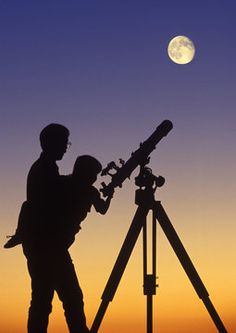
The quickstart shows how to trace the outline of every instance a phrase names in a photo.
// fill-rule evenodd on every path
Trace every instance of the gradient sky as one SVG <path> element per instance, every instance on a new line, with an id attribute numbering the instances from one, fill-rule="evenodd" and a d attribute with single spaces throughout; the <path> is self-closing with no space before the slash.
<path id="1" fill-rule="evenodd" d="M 236 115 L 235 100 L 236 74 L 235 57 L 236 1 L 206 0 L 202 1 L 148 0 L 0 0 L 0 150 L 1 154 L 0 201 L 1 244 L 4 244 L 6 235 L 14 232 L 20 206 L 25 197 L 26 176 L 30 166 L 40 153 L 38 138 L 40 130 L 50 122 L 61 122 L 70 129 L 72 146 L 59 165 L 61 173 L 70 173 L 76 156 L 85 153 L 95 155 L 105 166 L 110 160 L 128 159 L 132 151 L 154 131 L 157 125 L 165 119 L 170 119 L 175 127 L 152 154 L 150 165 L 156 175 L 161 174 L 166 178 L 166 183 L 157 196 L 162 202 L 209 292 L 211 299 L 230 333 L 236 333 L 235 309 L 236 305 L 235 225 Z M 71 250 L 85 298 L 85 309 L 90 327 L 100 303 L 101 295 L 135 211 L 133 172 L 133 176 L 117 191 L 109 211 L 105 217 L 99 216 L 93 212 L 83 224 L 83 228 Z M 158 287 L 155 299 L 154 324 L 159 333 L 215 333 L 216 329 L 182 269 L 161 229 L 158 232 Z M 142 294 L 142 247 L 139 239 L 114 299 L 109 308 L 100 329 L 100 333 L 145 333 L 145 298 Z M 21 247 L 10 250 L 1 249 L 0 302 L 0 333 L 20 333 L 26 331 L 27 310 L 30 298 L 30 282 Z M 168 40 L 177 35 L 186 35 L 195 43 L 196 55 L 192 63 L 185 65 L 176 65 L 167 57 Z M 65 333 L 67 330 L 61 305 L 56 296 L 52 313 L 48 333 Z"/>

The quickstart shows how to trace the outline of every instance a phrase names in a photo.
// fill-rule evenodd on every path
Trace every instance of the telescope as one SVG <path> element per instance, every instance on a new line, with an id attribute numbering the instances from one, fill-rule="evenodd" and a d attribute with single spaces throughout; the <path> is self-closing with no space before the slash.
<path id="1" fill-rule="evenodd" d="M 110 195 L 118 185 L 120 188 L 127 177 L 128 179 L 137 166 L 141 166 L 139 174 L 135 179 L 135 183 L 138 187 L 135 194 L 135 204 L 138 206 L 129 229 L 119 253 L 102 295 L 102 301 L 90 330 L 91 333 L 97 333 L 108 306 L 113 299 L 125 269 L 141 231 L 143 234 L 143 288 L 144 294 L 147 298 L 147 333 L 153 333 L 153 296 L 156 295 L 156 278 L 156 239 L 157 221 L 159 223 L 197 294 L 203 302 L 215 325 L 219 333 L 228 333 L 223 323 L 209 297 L 209 294 L 180 239 L 162 205 L 160 201 L 155 200 L 155 190 L 159 187 L 163 186 L 165 181 L 163 177 L 153 175 L 151 169 L 147 167 L 150 159 L 149 155 L 156 147 L 163 137 L 167 135 L 173 127 L 172 122 L 168 120 L 164 120 L 147 140 L 140 144 L 140 146 L 131 156 L 126 162 L 120 159 L 121 167 L 117 166 L 114 162 L 110 162 L 100 175 L 111 175 L 111 180 L 109 184 L 102 183 L 102 187 L 101 191 L 105 197 Z M 151 247 L 148 246 L 147 227 L 147 215 L 152 211 L 151 232 Z M 151 268 L 147 269 L 148 257 L 148 249 L 151 250 L 150 264 Z M 115 170 L 114 175 L 110 170 Z"/>
<path id="2" fill-rule="evenodd" d="M 110 162 L 105 169 L 103 169 L 101 174 L 102 176 L 107 175 L 111 175 L 111 181 L 107 186 L 103 181 L 101 191 L 104 197 L 108 196 L 109 194 L 113 192 L 116 187 L 121 187 L 126 178 L 130 178 L 131 174 L 136 168 L 138 166 L 142 166 L 146 165 L 149 161 L 149 156 L 156 146 L 162 139 L 164 137 L 168 134 L 173 127 L 172 121 L 168 120 L 164 120 L 156 129 L 147 140 L 140 144 L 140 147 L 136 151 L 132 153 L 130 158 L 125 162 L 120 159 L 121 167 L 118 167 L 115 162 Z M 113 168 L 116 172 L 114 174 L 110 173 Z"/>

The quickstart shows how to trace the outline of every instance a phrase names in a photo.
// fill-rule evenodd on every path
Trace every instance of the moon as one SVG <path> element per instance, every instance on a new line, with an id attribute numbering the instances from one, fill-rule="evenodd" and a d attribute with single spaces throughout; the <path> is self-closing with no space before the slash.
<path id="1" fill-rule="evenodd" d="M 171 60 L 177 64 L 185 64 L 189 63 L 193 60 L 195 53 L 195 47 L 193 43 L 188 37 L 184 36 L 177 36 L 172 39 L 171 40 L 168 45 L 168 54 Z"/>

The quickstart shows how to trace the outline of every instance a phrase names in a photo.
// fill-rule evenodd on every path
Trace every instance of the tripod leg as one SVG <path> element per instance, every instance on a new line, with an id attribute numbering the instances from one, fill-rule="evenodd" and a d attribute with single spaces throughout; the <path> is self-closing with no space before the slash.
<path id="1" fill-rule="evenodd" d="M 147 261 L 148 253 L 147 255 L 148 249 L 147 242 L 147 220 L 143 227 L 143 267 L 144 295 L 146 295 L 147 307 L 147 333 L 152 333 L 153 331 L 153 295 L 156 295 L 156 286 L 157 288 L 156 281 L 156 228 L 157 230 L 156 219 L 153 213 L 152 220 L 152 242 L 151 255 L 152 259 L 151 263 L 152 265 L 151 270 L 151 274 L 147 273 L 148 269 L 147 268 Z"/>
<path id="2" fill-rule="evenodd" d="M 155 216 L 162 228 L 173 249 L 182 265 L 194 288 L 199 297 L 203 302 L 209 313 L 219 332 L 220 333 L 227 333 L 227 331 L 217 312 L 209 298 L 209 295 L 203 283 L 194 266 L 183 245 L 165 211 L 160 202 L 156 201 L 153 208 Z"/>
<path id="3" fill-rule="evenodd" d="M 134 217 L 117 259 L 112 271 L 105 288 L 102 297 L 102 303 L 101 303 L 98 311 L 91 328 L 90 333 L 97 333 L 110 301 L 112 301 L 120 281 L 129 259 L 138 237 L 144 224 L 146 220 L 146 217 L 149 211 L 149 204 L 142 204 L 144 205 L 139 205 L 137 209 Z"/>
<path id="4" fill-rule="evenodd" d="M 147 295 L 147 333 L 152 333 L 153 331 L 153 295 Z"/>

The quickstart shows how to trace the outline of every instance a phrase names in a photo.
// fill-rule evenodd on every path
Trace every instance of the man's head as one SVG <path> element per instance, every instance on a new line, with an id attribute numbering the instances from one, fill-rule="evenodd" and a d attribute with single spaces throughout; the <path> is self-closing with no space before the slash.
<path id="1" fill-rule="evenodd" d="M 47 126 L 41 131 L 40 136 L 40 142 L 42 150 L 55 160 L 61 160 L 68 147 L 69 130 L 64 126 L 60 124 L 58 124 L 52 123 Z"/>

